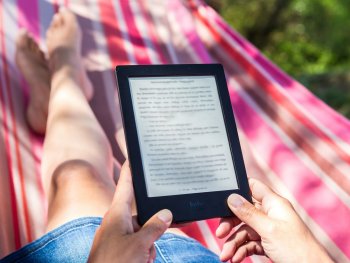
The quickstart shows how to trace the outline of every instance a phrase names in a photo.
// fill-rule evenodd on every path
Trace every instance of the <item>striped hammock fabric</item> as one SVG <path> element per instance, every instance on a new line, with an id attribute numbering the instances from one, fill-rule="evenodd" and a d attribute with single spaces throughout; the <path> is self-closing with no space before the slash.
<path id="1" fill-rule="evenodd" d="M 31 133 L 25 121 L 25 112 L 29 88 L 17 70 L 14 60 L 16 35 L 20 27 L 26 27 L 45 50 L 45 33 L 52 17 L 60 5 L 66 5 L 77 15 L 83 31 L 83 50 L 84 62 L 96 91 L 91 105 L 112 143 L 116 160 L 123 161 L 113 135 L 122 126 L 115 90 L 114 66 L 124 64 L 207 63 L 220 63 L 224 65 L 233 109 L 237 120 L 248 175 L 259 178 L 289 199 L 308 226 L 337 262 L 350 262 L 350 123 L 314 96 L 300 84 L 291 78 L 274 65 L 246 40 L 226 24 L 216 12 L 200 1 L 162 0 L 135 1 L 115 0 L 0 0 L 0 157 L 0 258 L 41 236 L 43 232 L 46 219 L 47 203 L 43 190 L 40 172 L 43 139 Z M 223 243 L 213 235 L 219 220 L 215 219 L 194 223 L 184 229 L 190 235 L 217 253 Z M 265 262 L 261 257 L 249 257 L 245 262 Z"/>

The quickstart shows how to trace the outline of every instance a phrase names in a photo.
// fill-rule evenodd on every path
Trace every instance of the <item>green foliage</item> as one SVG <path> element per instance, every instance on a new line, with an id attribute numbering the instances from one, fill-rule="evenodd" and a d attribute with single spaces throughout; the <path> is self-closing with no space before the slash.
<path id="1" fill-rule="evenodd" d="M 216 1 L 216 6 L 226 20 L 237 30 L 246 37 L 277 65 L 307 86 L 311 85 L 311 90 L 340 112 L 350 117 L 350 93 L 350 80 L 338 77 L 343 73 L 347 74 L 350 70 L 350 0 L 230 0 Z M 332 78 L 334 82 L 324 81 L 325 77 Z"/>

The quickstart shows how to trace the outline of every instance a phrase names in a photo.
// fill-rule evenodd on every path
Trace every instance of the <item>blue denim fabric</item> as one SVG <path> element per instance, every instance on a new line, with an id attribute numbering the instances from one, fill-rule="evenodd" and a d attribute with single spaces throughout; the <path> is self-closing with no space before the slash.
<path id="1" fill-rule="evenodd" d="M 221 262 L 218 256 L 203 246 L 195 240 L 190 238 L 184 237 L 169 233 L 165 233 L 159 240 L 155 242 L 155 245 L 157 253 L 155 263 L 193 263 L 197 262 L 206 263 L 214 263 Z"/>
<path id="2" fill-rule="evenodd" d="M 36 263 L 47 262 L 51 263 L 62 262 L 71 262 L 78 263 L 87 261 L 96 230 L 101 223 L 102 218 L 94 217 L 86 217 L 71 221 L 61 226 L 46 234 L 39 239 L 27 245 L 15 252 L 0 260 L 0 263 L 14 262 L 29 263 L 35 262 Z M 192 239 L 166 233 L 155 243 L 157 254 L 155 262 L 158 263 L 185 263 L 200 262 L 205 263 L 220 262 L 217 256 L 204 247 L 196 241 Z"/>
<path id="3" fill-rule="evenodd" d="M 47 262 L 51 263 L 62 262 L 86 262 L 88 258 L 92 243 L 96 230 L 99 226 L 102 220 L 101 218 L 95 217 L 84 217 L 69 222 L 61 226 L 46 234 L 37 240 L 25 246 L 17 251 L 2 259 L 0 263 L 15 262 L 31 263 L 33 262 L 38 263 Z"/>

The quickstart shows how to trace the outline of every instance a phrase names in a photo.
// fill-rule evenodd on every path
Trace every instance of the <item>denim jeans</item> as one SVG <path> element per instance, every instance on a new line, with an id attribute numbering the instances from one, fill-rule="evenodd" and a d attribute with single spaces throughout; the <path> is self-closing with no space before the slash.
<path id="1" fill-rule="evenodd" d="M 94 217 L 84 217 L 69 222 L 57 228 L 35 241 L 29 244 L 0 260 L 0 263 L 15 262 L 21 262 L 25 263 L 38 262 L 38 263 L 45 262 L 53 263 L 60 262 L 86 262 L 88 258 L 96 230 L 101 223 L 102 218 Z M 168 233 L 165 233 L 155 244 L 157 254 L 155 262 L 160 263 L 185 263 L 200 262 L 205 263 L 220 262 L 219 257 L 204 247 L 196 241 L 192 239 Z"/>

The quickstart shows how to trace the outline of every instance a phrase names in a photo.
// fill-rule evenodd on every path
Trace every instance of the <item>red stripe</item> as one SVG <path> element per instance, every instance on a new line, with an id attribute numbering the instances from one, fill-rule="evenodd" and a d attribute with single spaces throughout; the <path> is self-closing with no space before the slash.
<path id="1" fill-rule="evenodd" d="M 181 228 L 180 229 L 186 234 L 191 237 L 195 239 L 202 244 L 202 245 L 207 247 L 208 246 L 202 233 L 197 223 L 194 222 L 189 225 L 185 226 Z"/>
<path id="2" fill-rule="evenodd" d="M 206 221 L 209 228 L 213 236 L 216 240 L 220 248 L 221 249 L 225 241 L 225 239 L 222 239 L 216 238 L 216 230 L 219 224 L 220 219 L 211 219 Z"/>
<path id="3" fill-rule="evenodd" d="M 287 109 L 289 110 L 291 114 L 325 142 L 336 152 L 338 156 L 346 162 L 350 164 L 350 155 L 337 146 L 332 139 L 312 123 L 311 123 L 309 119 L 304 116 L 302 112 L 298 109 L 282 94 L 270 82 L 265 76 L 250 64 L 251 63 L 239 53 L 210 25 L 206 18 L 202 17 L 198 10 L 195 10 L 194 13 L 196 15 L 212 34 L 215 39 L 226 51 L 229 56 L 235 61 L 240 62 L 241 67 L 245 69 L 245 72 L 254 78 L 261 86 L 265 91 L 273 97 L 275 101 L 277 101 Z"/>
<path id="4" fill-rule="evenodd" d="M 135 23 L 134 15 L 130 7 L 130 2 L 132 1 L 125 1 L 121 0 L 120 2 L 121 10 L 123 13 L 124 19 L 126 23 L 127 28 L 126 32 L 129 36 L 129 38 L 133 48 L 133 51 L 137 64 L 151 64 L 150 58 L 148 57 L 148 53 L 145 47 L 145 45 L 142 37 Z"/>
<path id="5" fill-rule="evenodd" d="M 111 0 L 99 0 L 98 3 L 100 11 L 100 15 L 101 21 L 104 31 L 105 37 L 107 41 L 107 46 L 111 59 L 111 61 L 114 66 L 119 65 L 125 64 L 129 64 L 129 60 L 126 53 L 121 32 L 117 18 L 114 9 L 114 7 Z"/>
<path id="6" fill-rule="evenodd" d="M 19 224 L 18 211 L 15 192 L 13 179 L 12 168 L 12 159 L 10 150 L 9 139 L 9 131 L 7 121 L 5 102 L 4 96 L 2 90 L 3 90 L 1 86 L 0 98 L 2 106 L 3 124 L 5 138 L 6 152 L 6 156 L 8 160 L 9 168 L 8 170 L 9 174 L 9 179 L 10 191 L 11 195 L 10 199 L 12 211 L 13 223 L 14 238 L 15 242 L 15 248 L 18 249 L 21 247 L 20 233 L 19 228 Z M 8 67 L 6 59 L 5 38 L 5 34 L 3 28 L 3 2 L 4 1 L 0 0 L 0 28 L 1 50 L 2 48 L 1 56 L 3 67 L 3 71 L 5 78 L 5 85 L 9 86 L 9 82 Z"/>

